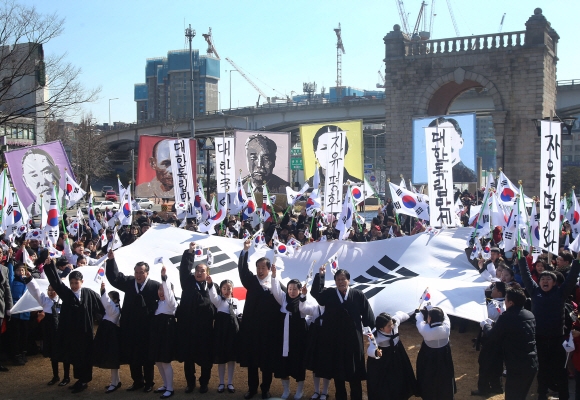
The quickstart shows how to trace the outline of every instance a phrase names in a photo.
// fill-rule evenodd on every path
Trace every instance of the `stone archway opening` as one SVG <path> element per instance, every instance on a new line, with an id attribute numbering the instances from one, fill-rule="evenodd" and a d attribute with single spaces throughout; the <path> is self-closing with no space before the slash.
<path id="1" fill-rule="evenodd" d="M 447 83 L 442 86 L 435 92 L 430 100 L 427 110 L 428 116 L 444 115 L 449 113 L 452 103 L 464 93 L 471 89 L 478 88 L 483 89 L 482 83 L 470 80 L 465 80 L 459 84 L 453 81 Z"/>

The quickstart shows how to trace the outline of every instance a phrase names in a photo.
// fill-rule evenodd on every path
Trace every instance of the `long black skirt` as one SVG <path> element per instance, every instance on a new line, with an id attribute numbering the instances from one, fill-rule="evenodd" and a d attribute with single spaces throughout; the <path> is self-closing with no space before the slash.
<path id="1" fill-rule="evenodd" d="M 416 366 L 418 387 L 418 392 L 416 396 L 421 397 L 425 400 L 444 400 L 453 399 L 456 392 L 453 363 L 450 345 L 448 344 L 440 348 L 431 348 L 423 341 L 420 350 L 418 354 Z"/>
<path id="2" fill-rule="evenodd" d="M 58 345 L 57 335 L 58 323 L 58 316 L 55 320 L 54 315 L 49 313 L 45 313 L 45 316 L 41 322 L 42 334 L 42 353 L 44 357 L 47 357 L 56 362 L 58 358 L 57 344 Z"/>
<path id="3" fill-rule="evenodd" d="M 112 322 L 108 320 L 102 320 L 97 330 L 93 343 L 93 366 L 105 369 L 116 369 L 120 368 L 120 328 Z"/>
<path id="4" fill-rule="evenodd" d="M 368 356 L 367 365 L 367 388 L 369 400 L 407 400 L 415 393 L 417 384 L 412 366 L 404 347 L 400 340 L 394 348 L 388 347 L 379 347 L 382 352 L 382 357 L 377 359 Z"/>
<path id="5" fill-rule="evenodd" d="M 232 361 L 236 361 L 239 328 L 236 316 L 222 312 L 217 312 L 214 324 L 214 364 L 223 364 Z"/>
<path id="6" fill-rule="evenodd" d="M 175 316 L 166 314 L 158 314 L 153 317 L 151 325 L 149 348 L 149 356 L 150 360 L 156 362 L 169 363 L 176 359 L 176 321 Z"/>

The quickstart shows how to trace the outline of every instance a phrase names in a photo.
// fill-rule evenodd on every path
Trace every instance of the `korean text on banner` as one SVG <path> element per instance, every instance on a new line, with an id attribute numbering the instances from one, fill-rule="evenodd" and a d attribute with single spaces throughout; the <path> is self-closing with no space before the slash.
<path id="1" fill-rule="evenodd" d="M 342 131 L 331 131 L 329 140 L 327 146 L 327 160 L 324 199 L 324 208 L 327 213 L 340 212 L 342 204 L 343 186 L 343 179 L 345 148 L 345 144 L 346 132 Z"/>
<path id="2" fill-rule="evenodd" d="M 215 158 L 216 166 L 215 168 L 216 174 L 218 201 L 221 207 L 226 203 L 226 194 L 228 206 L 234 204 L 234 198 L 236 194 L 235 161 L 234 163 L 234 138 L 216 137 L 214 141 L 215 143 Z"/>
<path id="3" fill-rule="evenodd" d="M 173 178 L 175 198 L 176 203 L 181 202 L 189 203 L 193 201 L 195 197 L 194 177 L 193 174 L 191 161 L 189 139 L 179 139 L 171 141 L 170 146 L 171 165 Z"/>
<path id="4" fill-rule="evenodd" d="M 540 196 L 540 247 L 554 254 L 558 254 L 559 238 L 560 209 L 559 205 L 561 193 L 560 189 L 561 169 L 561 122 L 541 121 L 541 153 Z"/>
<path id="5" fill-rule="evenodd" d="M 437 127 L 425 127 L 425 140 L 426 146 L 428 179 L 430 203 L 430 225 L 436 228 L 449 227 L 455 226 L 455 219 L 453 215 L 454 203 L 452 162 L 451 159 L 451 142 L 450 138 L 447 134 L 446 129 Z"/>

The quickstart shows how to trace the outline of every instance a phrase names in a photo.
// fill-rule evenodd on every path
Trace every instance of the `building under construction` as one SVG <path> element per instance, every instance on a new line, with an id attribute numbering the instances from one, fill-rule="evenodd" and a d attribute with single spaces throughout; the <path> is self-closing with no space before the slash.
<path id="1" fill-rule="evenodd" d="M 145 71 L 146 75 L 146 83 L 135 84 L 134 98 L 137 110 L 137 122 L 154 121 L 171 121 L 187 119 L 191 117 L 190 55 L 188 50 L 175 50 L 168 52 L 167 57 L 152 58 L 147 59 Z M 193 50 L 194 95 L 196 113 L 202 114 L 208 111 L 214 111 L 218 109 L 218 84 L 220 77 L 220 60 L 210 56 L 200 56 L 198 50 Z"/>

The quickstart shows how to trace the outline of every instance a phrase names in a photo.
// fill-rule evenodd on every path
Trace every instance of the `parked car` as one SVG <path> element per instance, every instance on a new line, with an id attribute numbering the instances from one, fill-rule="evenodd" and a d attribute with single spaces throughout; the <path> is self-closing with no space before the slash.
<path id="1" fill-rule="evenodd" d="M 98 202 L 93 202 L 93 209 L 96 213 L 97 211 L 101 212 L 105 211 L 107 208 L 112 211 L 117 211 L 120 207 L 118 203 L 116 203 L 109 201 L 96 201 Z M 84 204 L 81 209 L 83 213 L 88 213 L 88 204 Z"/>
<path id="2" fill-rule="evenodd" d="M 111 186 L 103 186 L 101 191 L 101 195 L 104 196 L 105 196 L 108 191 L 112 191 L 113 189 L 113 187 Z"/>
<path id="3" fill-rule="evenodd" d="M 107 191 L 105 195 L 105 200 L 116 201 L 118 200 L 116 192 L 113 190 L 109 190 L 111 191 Z"/>
<path id="4" fill-rule="evenodd" d="M 146 198 L 136 198 L 135 200 L 141 209 L 151 209 L 153 206 L 153 202 L 150 200 Z"/>

